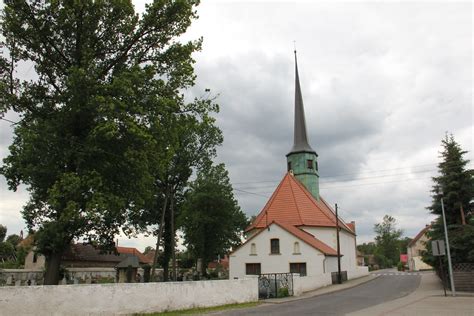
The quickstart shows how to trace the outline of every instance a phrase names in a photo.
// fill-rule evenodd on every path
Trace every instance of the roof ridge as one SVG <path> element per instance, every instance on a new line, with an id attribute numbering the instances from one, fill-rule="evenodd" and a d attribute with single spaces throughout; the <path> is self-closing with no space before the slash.
<path id="1" fill-rule="evenodd" d="M 292 190 L 292 196 L 295 206 L 297 210 L 298 216 L 300 220 L 300 221 L 303 225 L 303 221 L 301 215 L 300 209 L 295 197 L 295 193 L 293 189 L 292 182 L 293 181 L 289 181 L 291 192 Z M 296 181 L 296 180 L 291 178 L 292 175 L 289 172 L 288 174 L 290 175 L 290 179 L 294 181 Z"/>
<path id="2" fill-rule="evenodd" d="M 261 218 L 267 214 L 266 216 L 268 217 L 267 211 L 263 212 L 265 210 L 271 206 L 279 192 L 280 188 L 283 184 L 289 174 L 288 171 L 280 182 L 279 184 L 271 196 L 258 215 L 255 219 L 253 223 L 246 228 L 245 231 L 248 231 L 254 228 L 256 228 L 255 225 L 260 222 Z"/>

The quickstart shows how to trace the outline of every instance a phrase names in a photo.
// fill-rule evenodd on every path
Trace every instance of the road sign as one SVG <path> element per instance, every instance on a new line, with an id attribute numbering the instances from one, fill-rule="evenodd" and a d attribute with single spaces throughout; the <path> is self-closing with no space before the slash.
<path id="1" fill-rule="evenodd" d="M 432 241 L 432 252 L 433 256 L 442 256 L 446 255 L 445 244 L 443 240 L 436 240 Z"/>

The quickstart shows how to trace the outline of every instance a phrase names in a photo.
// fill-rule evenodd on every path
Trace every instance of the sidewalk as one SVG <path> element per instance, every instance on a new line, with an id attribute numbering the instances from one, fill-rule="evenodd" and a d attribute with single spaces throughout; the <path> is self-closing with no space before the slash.
<path id="1" fill-rule="evenodd" d="M 433 273 L 424 273 L 419 286 L 414 292 L 402 298 L 384 303 L 349 314 L 347 315 L 354 316 L 381 315 L 393 316 L 410 315 L 453 315 L 459 316 L 463 315 L 470 316 L 474 315 L 474 293 L 457 292 L 456 297 L 452 297 L 449 291 L 447 297 L 444 296 L 443 287 L 438 277 Z"/>
<path id="2" fill-rule="evenodd" d="M 350 280 L 342 284 L 329 285 L 325 287 L 311 291 L 305 292 L 301 296 L 296 296 L 281 298 L 268 299 L 264 300 L 265 305 L 268 303 L 273 304 L 280 304 L 292 301 L 295 301 L 313 297 L 336 292 L 340 291 L 357 286 L 364 283 L 371 281 L 377 278 L 379 276 L 370 275 L 359 278 Z"/>

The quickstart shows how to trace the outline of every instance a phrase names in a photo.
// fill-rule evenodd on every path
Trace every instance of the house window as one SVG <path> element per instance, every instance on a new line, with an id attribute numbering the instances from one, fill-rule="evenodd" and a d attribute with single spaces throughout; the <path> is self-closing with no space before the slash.
<path id="1" fill-rule="evenodd" d="M 293 253 L 296 254 L 300 254 L 300 247 L 299 242 L 295 242 L 294 244 L 294 248 Z"/>
<path id="2" fill-rule="evenodd" d="M 246 263 L 246 275 L 259 275 L 261 272 L 261 264 L 259 263 Z"/>
<path id="3" fill-rule="evenodd" d="M 250 249 L 250 255 L 257 255 L 256 247 L 255 243 L 252 243 Z"/>
<path id="4" fill-rule="evenodd" d="M 271 254 L 280 254 L 279 239 L 271 239 Z"/>
<path id="5" fill-rule="evenodd" d="M 310 169 L 314 169 L 313 162 L 313 160 L 309 159 L 307 161 L 307 168 Z"/>
<path id="6" fill-rule="evenodd" d="M 306 276 L 306 263 L 290 263 L 290 273 L 299 273 L 301 277 L 302 276 Z"/>
<path id="7" fill-rule="evenodd" d="M 292 170 L 292 165 L 290 160 L 287 164 L 288 171 Z"/>

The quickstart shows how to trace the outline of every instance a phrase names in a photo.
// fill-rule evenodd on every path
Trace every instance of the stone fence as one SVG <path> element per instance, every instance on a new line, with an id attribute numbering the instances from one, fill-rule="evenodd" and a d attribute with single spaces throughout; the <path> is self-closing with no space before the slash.
<path id="1" fill-rule="evenodd" d="M 162 311 L 214 306 L 228 304 L 258 301 L 258 279 L 254 278 L 249 279 L 205 281 L 179 282 L 138 283 L 120 284 L 86 284 L 54 286 L 0 287 L 0 315 L 124 315 L 138 313 L 162 312 Z"/>

